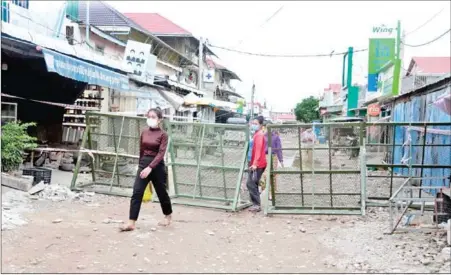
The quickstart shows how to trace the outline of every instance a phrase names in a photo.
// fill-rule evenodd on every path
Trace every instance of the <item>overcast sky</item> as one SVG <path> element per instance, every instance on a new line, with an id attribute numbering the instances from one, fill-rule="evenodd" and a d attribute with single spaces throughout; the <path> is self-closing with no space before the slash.
<path id="1" fill-rule="evenodd" d="M 259 53 L 282 54 L 317 54 L 346 51 L 349 46 L 359 49 L 367 48 L 372 27 L 382 24 L 396 26 L 396 20 L 401 20 L 403 29 L 408 33 L 418 28 L 440 11 L 436 17 L 423 27 L 406 36 L 405 44 L 416 45 L 429 41 L 451 28 L 450 1 L 316 1 L 312 2 L 306 1 L 277 2 L 273 1 L 194 1 L 190 2 L 166 1 L 105 1 L 122 12 L 157 12 L 196 35 L 208 38 L 211 44 L 232 48 L 237 46 L 237 50 Z M 330 83 L 341 83 L 342 56 L 314 58 L 274 58 L 249 56 L 213 48 L 214 52 L 220 57 L 221 63 L 237 73 L 244 80 L 235 86 L 249 101 L 252 82 L 256 83 L 256 98 L 261 102 L 266 99 L 268 104 L 276 110 L 289 110 L 304 98 L 310 95 L 318 95 Z M 407 68 L 412 56 L 450 56 L 450 33 L 428 46 L 414 48 L 406 47 L 403 67 Z M 368 52 L 355 53 L 353 79 L 364 85 L 366 80 Z M 43 10 L 49 12 L 48 6 L 57 7 L 47 1 L 33 1 L 35 6 L 42 6 Z M 263 24 L 275 12 L 282 7 L 281 11 L 268 22 Z"/>
<path id="2" fill-rule="evenodd" d="M 211 44 L 228 47 L 235 47 L 242 40 L 239 50 L 260 53 L 289 54 L 314 54 L 346 51 L 349 46 L 359 49 L 367 48 L 372 26 L 382 24 L 396 26 L 396 20 L 401 20 L 404 29 L 407 33 L 415 29 L 443 9 L 437 17 L 422 28 L 408 35 L 405 40 L 407 44 L 415 45 L 430 41 L 450 28 L 450 1 L 351 1 L 347 2 L 333 1 L 329 2 L 323 1 L 309 2 L 235 1 L 231 2 L 209 1 L 178 2 L 172 1 L 106 1 L 122 12 L 157 12 L 183 27 L 195 35 L 208 38 Z M 331 83 L 341 83 L 342 57 L 304 58 L 277 58 L 255 57 L 213 49 L 221 59 L 222 63 L 238 73 L 244 81 L 237 85 L 238 90 L 249 99 L 252 82 L 256 81 L 256 98 L 261 101 L 266 99 L 268 104 L 276 110 L 290 109 L 305 96 L 316 95 Z M 413 56 L 449 56 L 451 51 L 450 46 L 450 33 L 431 45 L 417 48 L 405 48 L 405 69 Z M 354 76 L 359 82 L 364 83 L 367 70 L 368 52 L 355 53 Z M 282 10 L 263 27 L 259 27 L 276 11 L 283 6 Z"/>

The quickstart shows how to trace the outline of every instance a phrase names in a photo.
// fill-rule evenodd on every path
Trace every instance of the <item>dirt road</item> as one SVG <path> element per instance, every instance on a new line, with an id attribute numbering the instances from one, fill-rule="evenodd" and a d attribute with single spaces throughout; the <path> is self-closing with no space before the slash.
<path id="1" fill-rule="evenodd" d="M 450 271 L 449 260 L 439 261 L 444 239 L 441 233 L 419 233 L 388 236 L 383 236 L 383 217 L 380 212 L 372 213 L 367 217 L 334 217 L 284 216 L 264 217 L 262 213 L 255 215 L 247 212 L 233 213 L 174 205 L 174 222 L 170 228 L 159 228 L 156 223 L 161 216 L 158 204 L 144 204 L 138 230 L 128 233 L 118 233 L 121 220 L 126 221 L 129 199 L 96 195 L 91 202 L 52 202 L 44 200 L 31 201 L 32 212 L 21 214 L 29 223 L 2 232 L 2 273 L 24 273 L 106 273 L 167 272 L 172 273 L 199 272 L 207 273 L 220 272 L 230 273 L 235 272 L 247 273 L 264 272 L 282 273 L 291 272 L 445 272 Z"/>

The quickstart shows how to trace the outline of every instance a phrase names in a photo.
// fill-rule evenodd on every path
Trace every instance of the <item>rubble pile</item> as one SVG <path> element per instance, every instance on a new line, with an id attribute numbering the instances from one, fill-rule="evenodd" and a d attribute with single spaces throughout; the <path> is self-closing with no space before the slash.
<path id="1" fill-rule="evenodd" d="M 41 182 L 32 189 L 29 193 L 32 198 L 36 199 L 52 200 L 50 201 L 58 202 L 70 200 L 78 200 L 86 202 L 91 202 L 95 192 L 84 192 L 78 193 L 72 192 L 69 188 L 58 185 L 46 185 Z"/>
<path id="2" fill-rule="evenodd" d="M 76 194 L 69 189 L 68 188 L 57 185 L 48 185 L 41 191 L 37 193 L 38 197 L 46 200 L 57 201 L 61 201 L 70 200 L 74 199 Z"/>

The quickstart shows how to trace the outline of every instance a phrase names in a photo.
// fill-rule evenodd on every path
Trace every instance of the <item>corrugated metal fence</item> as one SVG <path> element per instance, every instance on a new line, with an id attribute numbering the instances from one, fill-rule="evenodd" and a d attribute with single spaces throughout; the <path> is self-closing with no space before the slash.
<path id="1" fill-rule="evenodd" d="M 425 186 L 441 186 L 445 185 L 445 179 L 439 179 L 441 177 L 447 177 L 451 175 L 451 169 L 441 168 L 439 166 L 447 166 L 451 165 L 451 126 L 426 126 L 422 127 L 395 126 L 395 144 L 403 144 L 406 146 L 399 146 L 394 149 L 394 164 L 414 163 L 435 166 L 430 168 L 413 168 L 410 172 L 410 176 L 420 177 L 436 177 L 437 179 L 424 179 L 422 185 Z M 432 105 L 436 99 L 445 94 L 451 92 L 450 86 L 445 87 L 435 92 L 412 97 L 409 101 L 395 103 L 392 118 L 392 122 L 451 122 L 451 116 L 445 113 Z M 394 168 L 394 172 L 405 176 L 409 176 L 409 168 Z M 430 191 L 435 194 L 435 189 Z"/>

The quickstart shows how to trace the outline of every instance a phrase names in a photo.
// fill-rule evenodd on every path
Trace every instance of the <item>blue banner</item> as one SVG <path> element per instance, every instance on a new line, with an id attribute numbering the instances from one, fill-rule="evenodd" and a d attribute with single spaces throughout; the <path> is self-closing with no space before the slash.
<path id="1" fill-rule="evenodd" d="M 368 74 L 368 89 L 367 87 L 368 92 L 377 92 L 378 88 L 378 80 L 379 76 L 376 72 L 376 74 Z"/>
<path id="2" fill-rule="evenodd" d="M 89 63 L 75 58 L 46 49 L 43 49 L 44 56 L 47 68 L 48 71 L 57 73 L 62 76 L 86 83 L 110 88 L 118 90 L 129 90 L 129 80 L 127 76 Z"/>

